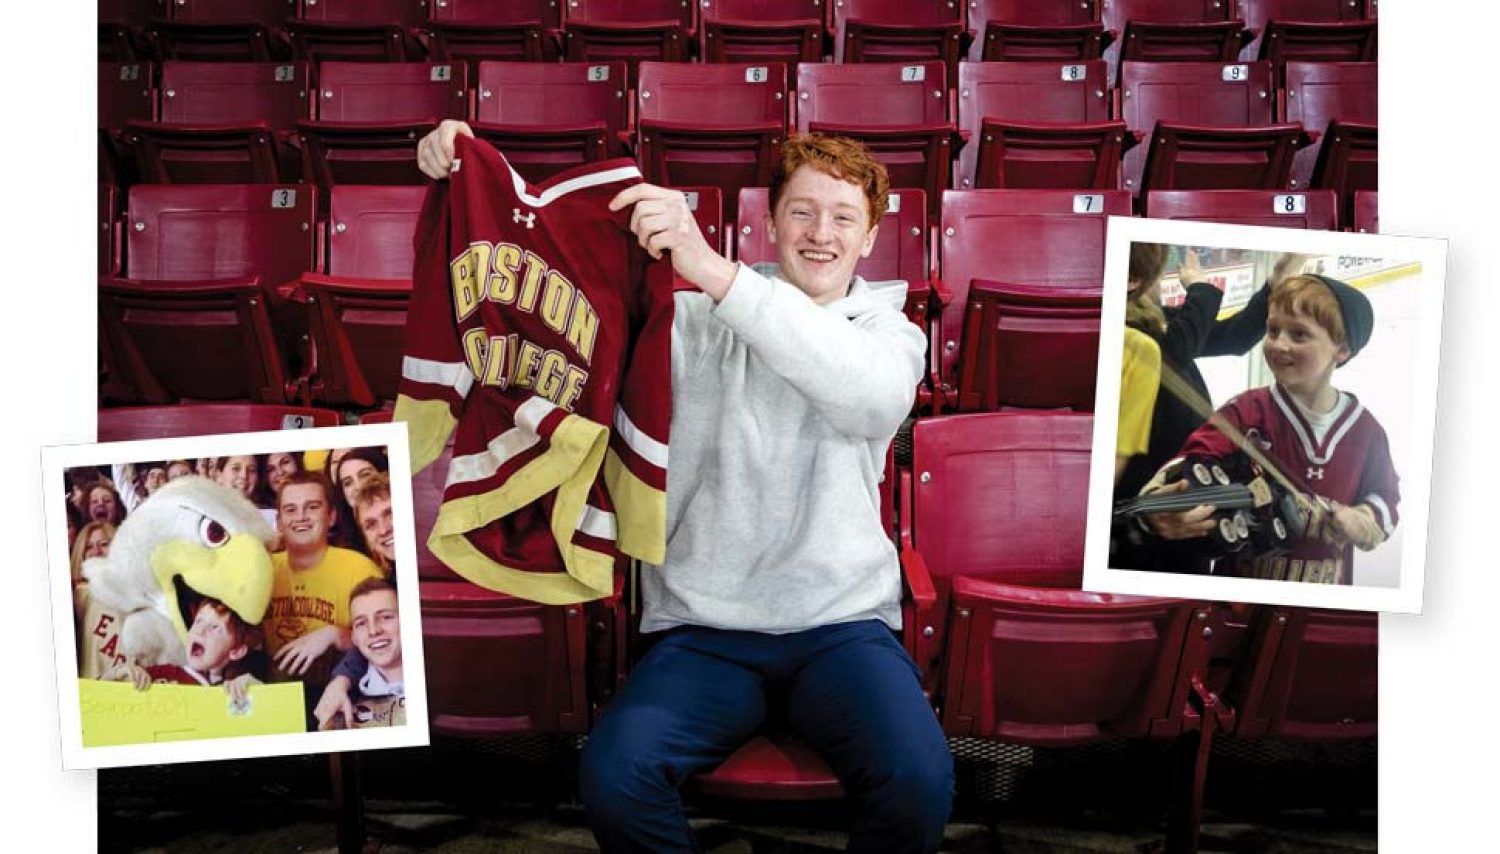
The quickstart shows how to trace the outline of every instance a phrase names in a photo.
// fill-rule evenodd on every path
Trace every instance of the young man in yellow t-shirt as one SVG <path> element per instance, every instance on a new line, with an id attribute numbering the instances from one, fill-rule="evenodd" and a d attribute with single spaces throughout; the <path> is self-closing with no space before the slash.
<path id="1" fill-rule="evenodd" d="M 382 577 L 374 562 L 358 552 L 329 545 L 328 536 L 335 515 L 327 482 L 319 473 L 299 472 L 289 475 L 282 484 L 277 497 L 277 524 L 284 549 L 271 555 L 275 575 L 269 609 L 263 624 L 268 652 L 283 679 L 305 679 L 309 697 L 320 695 L 331 662 L 320 661 L 333 649 L 340 655 L 351 647 L 349 592 L 364 579 Z"/>

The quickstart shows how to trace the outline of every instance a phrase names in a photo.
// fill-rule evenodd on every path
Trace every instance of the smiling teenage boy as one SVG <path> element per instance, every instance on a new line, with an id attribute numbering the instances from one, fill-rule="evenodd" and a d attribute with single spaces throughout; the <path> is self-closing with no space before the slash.
<path id="1" fill-rule="evenodd" d="M 287 476 L 277 497 L 277 523 L 284 549 L 271 555 L 274 572 L 270 606 L 263 624 L 268 650 L 280 672 L 294 678 L 308 674 L 312 664 L 331 649 L 344 650 L 350 649 L 348 594 L 361 580 L 382 575 L 373 562 L 357 552 L 329 545 L 328 537 L 334 514 L 328 482 L 319 474 L 303 471 Z M 314 697 L 320 692 L 326 676 L 316 681 Z"/>
<path id="2" fill-rule="evenodd" d="M 1332 373 L 1368 344 L 1373 326 L 1373 311 L 1366 295 L 1342 281 L 1319 275 L 1297 275 L 1272 285 L 1263 353 L 1276 381 L 1270 386 L 1242 393 L 1219 410 L 1220 414 L 1285 467 L 1288 474 L 1327 501 L 1327 508 L 1314 511 L 1307 535 L 1283 555 L 1241 557 L 1234 561 L 1231 574 L 1268 579 L 1351 585 L 1353 548 L 1369 551 L 1388 539 L 1398 522 L 1399 483 L 1383 428 L 1355 396 L 1332 386 Z M 1204 535 L 1212 528 L 1211 507 L 1204 506 L 1181 514 L 1162 514 L 1152 517 L 1153 528 L 1170 540 Z M 1178 456 L 1223 457 L 1236 450 L 1232 442 L 1212 425 L 1204 425 L 1189 437 Z M 1227 574 L 1216 565 L 1215 574 Z"/>
<path id="3" fill-rule="evenodd" d="M 788 138 L 772 174 L 770 231 L 780 264 L 752 269 L 725 259 L 704 241 L 681 192 L 645 184 L 630 186 L 610 201 L 609 210 L 631 209 L 630 230 L 653 257 L 669 259 L 676 274 L 702 291 L 677 293 L 672 334 L 672 406 L 665 561 L 641 571 L 642 630 L 651 646 L 594 727 L 581 757 L 580 788 L 589 822 L 603 851 L 677 852 L 696 849 L 678 789 L 690 777 L 722 762 L 774 717 L 822 754 L 857 806 L 850 851 L 935 851 L 953 801 L 953 760 L 911 661 L 892 633 L 901 626 L 899 563 L 880 519 L 877 489 L 888 444 L 911 406 L 923 368 L 925 337 L 899 310 L 904 294 L 882 294 L 853 273 L 857 262 L 871 251 L 889 191 L 885 169 L 856 141 L 813 134 Z M 420 143 L 419 166 L 433 178 L 445 178 L 453 161 L 453 136 L 469 128 L 449 121 Z"/>

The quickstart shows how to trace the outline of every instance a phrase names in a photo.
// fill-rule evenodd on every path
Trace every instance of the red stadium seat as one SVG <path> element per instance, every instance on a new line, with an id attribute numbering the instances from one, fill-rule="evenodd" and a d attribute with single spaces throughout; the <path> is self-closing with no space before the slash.
<path id="1" fill-rule="evenodd" d="M 295 14 L 295 4 L 289 0 L 172 0 L 168 5 L 168 20 L 153 20 L 150 30 L 159 58 L 166 59 L 212 61 L 240 61 L 263 62 L 287 57 L 286 39 L 281 30 L 284 21 Z"/>
<path id="2" fill-rule="evenodd" d="M 797 739 L 783 734 L 761 734 L 750 739 L 713 770 L 692 778 L 693 787 L 701 793 L 716 797 L 779 801 L 801 801 L 835 799 L 845 794 L 841 784 L 821 756 Z"/>
<path id="3" fill-rule="evenodd" d="M 1102 291 L 1059 291 L 1052 288 L 974 280 L 969 291 L 958 372 L 957 409 L 964 412 L 996 411 L 1004 407 L 1093 410 Z"/>
<path id="4" fill-rule="evenodd" d="M 1117 189 L 1121 159 L 1127 142 L 1134 143 L 1122 122 L 1108 120 L 1109 102 L 1104 62 L 1096 60 L 1074 64 L 1058 64 L 1050 62 L 1010 62 L 960 63 L 958 124 L 967 141 L 960 152 L 955 172 L 955 188 L 1018 188 Z"/>
<path id="5" fill-rule="evenodd" d="M 1248 128 L 1226 128 L 1158 122 L 1147 153 L 1141 185 L 1143 189 L 1225 189 L 1248 188 L 1278 189 L 1287 187 L 1293 158 L 1299 145 L 1307 140 L 1300 124 L 1285 124 Z"/>
<path id="6" fill-rule="evenodd" d="M 1332 189 L 1338 191 L 1341 201 L 1341 222 L 1353 221 L 1352 205 L 1355 195 L 1360 192 L 1378 190 L 1378 129 L 1375 125 L 1336 120 L 1327 128 L 1311 180 L 1314 189 Z"/>
<path id="7" fill-rule="evenodd" d="M 903 65 L 884 63 L 843 65 L 802 64 L 798 71 L 796 130 L 823 132 L 858 138 L 886 165 L 892 188 L 924 188 L 930 207 L 936 204 L 949 179 L 951 148 L 956 129 L 949 119 L 945 69 L 939 61 Z"/>
<path id="8" fill-rule="evenodd" d="M 1311 134 L 1315 135 L 1312 145 L 1297 151 L 1291 177 L 1291 188 L 1311 187 L 1312 174 L 1329 127 L 1333 121 L 1370 125 L 1378 125 L 1377 68 L 1376 63 L 1323 63 L 1291 62 L 1286 65 L 1282 121 L 1300 123 Z"/>
<path id="9" fill-rule="evenodd" d="M 273 183 L 297 168 L 297 153 L 291 142 L 296 122 L 306 119 L 311 88 L 307 66 L 299 64 L 167 61 L 161 68 L 161 104 L 158 122 L 131 122 L 123 138 L 134 152 L 141 180 L 156 183 Z"/>
<path id="10" fill-rule="evenodd" d="M 564 23 L 565 58 L 569 61 L 597 63 L 619 60 L 627 63 L 631 88 L 635 86 L 637 67 L 641 61 L 683 62 L 688 59 L 691 46 L 696 39 L 695 27 L 697 4 L 678 0 L 569 0 Z"/>
<path id="11" fill-rule="evenodd" d="M 1313 741 L 1335 741 L 1376 737 L 1377 731 L 1378 687 L 1378 614 L 1370 613 L 1277 607 L 1261 609 L 1250 648 L 1225 697 L 1235 711 L 1235 735 L 1239 737 L 1269 737 Z"/>
<path id="12" fill-rule="evenodd" d="M 481 588 L 464 580 L 442 581 L 423 579 L 420 588 L 430 724 L 434 735 L 469 738 L 486 738 L 523 733 L 553 732 L 586 733 L 591 719 L 585 656 L 589 646 L 589 624 L 596 605 L 544 606 Z M 475 682 L 475 672 L 489 673 L 491 677 Z"/>
<path id="13" fill-rule="evenodd" d="M 1372 20 L 1322 24 L 1310 24 L 1272 21 L 1268 26 L 1262 43 L 1261 59 L 1272 62 L 1279 71 L 1290 61 L 1325 62 L 1376 62 L 1378 57 L 1377 23 Z"/>
<path id="14" fill-rule="evenodd" d="M 1379 233 L 1378 200 L 1378 191 L 1357 191 L 1354 195 L 1354 202 L 1353 229 L 1358 232 Z"/>
<path id="15" fill-rule="evenodd" d="M 476 119 L 472 126 L 476 135 L 494 145 L 527 181 L 540 181 L 556 173 L 578 165 L 624 155 L 628 134 L 630 105 L 627 96 L 625 63 L 621 62 L 595 64 L 571 63 L 484 62 L 479 65 Z"/>
<path id="16" fill-rule="evenodd" d="M 156 65 L 148 62 L 100 62 L 98 66 L 98 108 L 99 181 L 123 186 L 136 181 L 134 159 L 124 147 L 123 135 L 125 126 L 132 120 L 150 120 L 154 118 L 156 107 L 152 91 Z"/>
<path id="17" fill-rule="evenodd" d="M 1274 124 L 1271 72 L 1270 64 L 1168 63 L 1126 62 L 1121 73 L 1122 119 L 1143 143 L 1125 153 L 1125 187 L 1137 195 L 1141 189 L 1273 189 L 1287 186 L 1294 148 L 1303 138 L 1300 126 Z"/>
<path id="18" fill-rule="evenodd" d="M 676 186 L 717 186 L 731 203 L 728 219 L 737 220 L 735 207 L 741 187 L 768 185 L 787 126 L 786 69 L 780 65 L 642 63 L 639 68 L 638 129 L 638 159 L 647 182 Z"/>
<path id="19" fill-rule="evenodd" d="M 271 27 L 278 26 L 296 12 L 296 0 L 171 0 L 167 3 L 170 19 L 177 22 L 212 24 L 230 24 L 252 22 Z"/>
<path id="20" fill-rule="evenodd" d="M 163 367 L 144 354 L 145 363 L 124 368 L 139 377 L 148 368 L 160 377 L 155 386 L 143 378 L 134 385 L 148 402 L 164 402 L 175 397 L 211 399 L 253 399 L 280 403 L 284 398 L 283 353 L 300 357 L 304 317 L 284 303 L 298 277 L 315 266 L 317 192 L 309 185 L 194 185 L 138 185 L 130 190 L 125 221 L 125 273 L 131 281 L 117 283 L 117 304 L 136 306 L 121 322 L 139 330 L 139 350 L 158 348 Z M 213 371 L 230 363 L 223 391 L 212 391 Z M 238 355 L 231 357 L 224 342 L 239 335 Z M 202 346 L 203 362 L 181 359 L 181 353 L 198 353 Z M 244 324 L 240 333 L 224 335 L 231 322 Z M 275 330 L 282 350 L 264 343 Z M 146 307 L 154 301 L 165 304 L 154 317 Z M 232 376 L 242 372 L 254 383 L 235 383 Z M 110 343 L 115 357 L 123 359 L 129 354 Z M 247 360 L 243 368 L 231 358 Z"/>
<path id="21" fill-rule="evenodd" d="M 1108 0 L 1101 8 L 1101 20 L 1114 39 L 1103 54 L 1109 66 L 1112 84 L 1118 77 L 1119 63 L 1124 60 L 1229 62 L 1237 58 L 1244 24 L 1234 16 L 1231 4 L 1225 0 Z"/>
<path id="22" fill-rule="evenodd" d="M 727 238 L 724 212 L 724 200 L 720 188 L 711 186 L 688 187 L 680 186 L 674 188 L 683 192 L 697 224 L 708 243 L 722 253 L 727 253 Z"/>
<path id="23" fill-rule="evenodd" d="M 423 0 L 379 0 L 373 3 L 362 0 L 302 0 L 301 15 L 286 22 L 294 59 L 314 64 L 325 61 L 389 61 L 398 62 L 420 59 L 423 51 L 415 38 L 416 28 L 424 17 Z"/>
<path id="24" fill-rule="evenodd" d="M 186 404 L 156 406 L 103 408 L 98 411 L 98 442 L 108 442 L 289 429 L 301 429 L 338 426 L 341 422 L 341 415 L 335 410 L 265 404 Z"/>
<path id="25" fill-rule="evenodd" d="M 98 67 L 98 127 L 107 130 L 119 130 L 128 122 L 134 120 L 152 120 L 155 116 L 155 104 L 152 96 L 155 66 L 148 62 L 99 62 Z"/>
<path id="26" fill-rule="evenodd" d="M 432 0 L 426 27 L 431 36 L 433 58 L 437 60 L 554 62 L 560 55 L 562 27 L 562 4 L 554 0 Z"/>
<path id="27" fill-rule="evenodd" d="M 111 275 L 119 272 L 118 230 L 117 223 L 119 207 L 118 192 L 113 185 L 101 183 L 99 186 L 98 211 L 99 235 L 98 240 L 98 273 Z"/>
<path id="28" fill-rule="evenodd" d="M 445 118 L 464 119 L 468 117 L 468 68 L 462 63 L 361 63 L 327 62 L 319 66 L 316 120 L 299 123 L 299 137 L 303 146 L 304 178 L 326 189 L 337 183 L 368 184 L 421 184 L 427 180 L 417 168 L 413 152 L 417 141 Z"/>
<path id="29" fill-rule="evenodd" d="M 400 377 L 406 316 L 411 294 L 415 229 L 426 193 L 423 187 L 385 187 L 342 185 L 331 190 L 327 275 L 307 273 L 299 281 L 297 299 L 306 304 L 313 351 L 304 390 L 313 400 L 330 405 L 372 406 L 395 400 Z"/>
<path id="30" fill-rule="evenodd" d="M 936 60 L 945 64 L 947 86 L 955 85 L 957 78 L 957 62 L 963 54 L 963 4 L 958 2 L 902 3 L 898 0 L 835 0 L 832 9 L 832 23 L 835 63 L 877 62 L 911 64 Z"/>
<path id="31" fill-rule="evenodd" d="M 425 20 L 426 0 L 298 0 L 298 17 L 287 22 L 294 58 L 313 64 L 328 60 L 359 61 L 403 61 L 421 59 L 423 52 L 415 34 Z"/>
<path id="32" fill-rule="evenodd" d="M 406 186 L 369 186 L 345 185 L 331 190 L 329 232 L 326 243 L 328 254 L 326 270 L 332 276 L 364 278 L 411 278 L 415 258 L 413 244 L 416 225 L 427 191 L 426 187 Z"/>
<path id="33" fill-rule="evenodd" d="M 972 62 L 1044 60 L 1057 61 L 1085 61 L 1100 58 L 1106 36 L 1095 0 L 1083 0 L 1079 2 L 1041 4 L 1028 0 L 969 0 L 968 24 L 975 37 L 967 58 Z"/>
<path id="34" fill-rule="evenodd" d="M 945 651 L 943 725 L 951 736 L 992 738 L 1035 745 L 1081 744 L 1116 736 L 1175 736 L 1183 731 L 1188 671 L 1204 664 L 1201 650 L 1188 651 L 1193 602 L 1080 592 L 1093 417 L 1086 414 L 998 412 L 920 419 L 912 429 L 912 468 L 903 493 L 910 511 L 901 560 L 933 579 L 940 607 L 908 614 L 918 631 L 917 663 L 930 672 Z"/>
<path id="35" fill-rule="evenodd" d="M 1260 58 L 1262 36 L 1271 21 L 1292 21 L 1306 23 L 1335 23 L 1373 19 L 1373 15 L 1367 13 L 1366 0 L 1236 0 L 1236 11 L 1256 40 L 1247 45 L 1242 58 L 1247 61 Z"/>
<path id="36" fill-rule="evenodd" d="M 107 381 L 100 390 L 104 400 L 160 404 L 185 399 L 208 400 L 251 400 L 274 404 L 286 401 L 286 376 L 260 280 L 256 277 L 205 281 L 145 281 L 105 277 L 99 287 L 99 316 Z"/>
<path id="37" fill-rule="evenodd" d="M 97 0 L 98 21 L 103 22 L 119 23 L 138 28 L 146 26 L 153 17 L 160 18 L 165 17 L 166 13 L 164 0 Z"/>
<path id="38" fill-rule="evenodd" d="M 132 62 L 148 58 L 151 54 L 151 47 L 146 37 L 146 29 L 152 18 L 164 18 L 166 14 L 164 0 L 98 0 L 99 61 Z"/>
<path id="39" fill-rule="evenodd" d="M 705 62 L 723 62 L 761 64 L 776 62 L 784 64 L 793 76 L 799 62 L 817 62 L 821 59 L 824 34 L 824 12 L 822 0 L 705 0 L 701 3 L 700 54 Z M 795 76 L 789 82 L 795 87 Z"/>
<path id="40" fill-rule="evenodd" d="M 1289 60 L 1314 61 L 1375 61 L 1375 27 L 1373 10 L 1367 10 L 1365 0 L 1237 0 L 1238 13 L 1244 20 L 1251 38 L 1240 55 L 1241 61 L 1270 60 L 1278 66 Z"/>
<path id="41" fill-rule="evenodd" d="M 1130 195 L 1122 191 L 1077 192 L 1064 190 L 977 190 L 947 192 L 943 198 L 939 248 L 939 267 L 945 308 L 938 320 L 934 346 L 939 351 L 938 374 L 946 386 L 955 382 L 962 330 L 972 280 L 987 279 L 1074 291 L 1102 288 L 1107 217 L 1130 215 Z"/>
<path id="42" fill-rule="evenodd" d="M 416 29 L 426 20 L 426 0 L 298 0 L 298 16 L 301 20 L 334 23 L 374 23 L 395 25 L 404 29 Z"/>
<path id="43" fill-rule="evenodd" d="M 299 299 L 306 303 L 312 347 L 311 368 L 301 385 L 310 399 L 327 405 L 369 407 L 394 401 L 400 381 L 406 319 L 412 291 L 411 279 L 360 279 L 308 273 L 302 278 L 298 290 Z"/>
<path id="44" fill-rule="evenodd" d="M 98 25 L 98 53 L 97 57 L 100 62 L 135 62 L 150 55 L 151 49 L 132 36 L 131 28 L 121 23 L 112 23 L 101 21 Z"/>
<path id="45" fill-rule="evenodd" d="M 139 185 L 130 190 L 125 224 L 126 274 L 133 279 L 168 281 L 198 281 L 259 276 L 269 295 L 298 278 L 302 272 L 314 268 L 316 189 L 306 185 Z"/>
<path id="46" fill-rule="evenodd" d="M 1335 230 L 1338 224 L 1338 201 L 1334 192 L 1328 190 L 1291 193 L 1263 190 L 1202 190 L 1198 191 L 1149 191 L 1145 197 L 1145 216 L 1155 219 L 1175 219 L 1245 225 L 1323 230 Z"/>

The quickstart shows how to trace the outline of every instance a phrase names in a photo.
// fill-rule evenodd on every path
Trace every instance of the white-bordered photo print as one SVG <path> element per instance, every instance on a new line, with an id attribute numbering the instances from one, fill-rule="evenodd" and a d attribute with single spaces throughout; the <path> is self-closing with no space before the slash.
<path id="1" fill-rule="evenodd" d="M 1111 217 L 1108 234 L 1083 589 L 1092 591 L 1419 614 L 1421 605 L 1447 242 L 1436 239 Z"/>
<path id="2" fill-rule="evenodd" d="M 43 448 L 42 473 L 63 761 L 66 770 L 425 745 L 429 744 L 407 433 L 403 424 L 371 424 Z"/>

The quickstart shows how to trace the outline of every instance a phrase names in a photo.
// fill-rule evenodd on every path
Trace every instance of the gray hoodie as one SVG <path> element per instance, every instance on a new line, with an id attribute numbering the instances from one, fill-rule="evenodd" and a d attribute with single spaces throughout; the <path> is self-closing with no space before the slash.
<path id="1" fill-rule="evenodd" d="M 904 283 L 873 286 L 856 277 L 847 297 L 822 307 L 776 275 L 776 266 L 742 267 L 719 305 L 703 293 L 678 293 L 672 340 L 673 408 L 667 488 L 667 547 L 664 565 L 642 567 L 643 632 L 684 624 L 776 633 L 873 618 L 899 629 L 901 583 L 896 552 L 880 523 L 877 490 L 889 441 L 909 411 L 923 367 L 925 335 L 900 312 Z"/>

